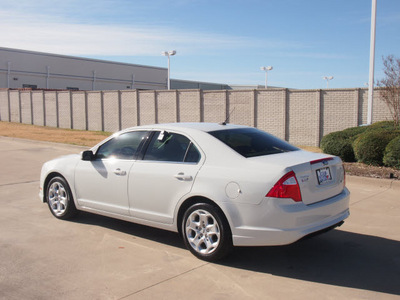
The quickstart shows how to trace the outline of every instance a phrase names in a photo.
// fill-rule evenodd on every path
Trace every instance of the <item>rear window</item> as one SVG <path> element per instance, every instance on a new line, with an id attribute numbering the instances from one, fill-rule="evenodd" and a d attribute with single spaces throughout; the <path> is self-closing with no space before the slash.
<path id="1" fill-rule="evenodd" d="M 255 128 L 241 128 L 237 129 L 231 129 L 208 132 L 213 136 L 246 158 L 251 157 L 261 156 L 281 153 L 300 150 L 298 148 L 270 134 Z"/>

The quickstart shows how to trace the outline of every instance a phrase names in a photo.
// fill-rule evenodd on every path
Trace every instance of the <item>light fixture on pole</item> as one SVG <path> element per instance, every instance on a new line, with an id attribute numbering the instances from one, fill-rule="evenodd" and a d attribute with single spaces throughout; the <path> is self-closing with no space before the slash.
<path id="1" fill-rule="evenodd" d="M 172 56 L 176 54 L 176 50 L 172 50 L 168 51 L 163 51 L 161 54 L 168 57 L 168 77 L 167 82 L 168 90 L 170 90 L 170 56 Z"/>
<path id="2" fill-rule="evenodd" d="M 331 76 L 326 76 L 322 77 L 322 78 L 327 81 L 327 90 L 329 87 L 329 80 L 331 80 L 335 77 Z"/>
<path id="3" fill-rule="evenodd" d="M 268 71 L 272 70 L 273 68 L 272 66 L 268 66 L 266 67 L 261 67 L 260 70 L 265 71 L 265 88 L 267 88 L 267 75 Z"/>

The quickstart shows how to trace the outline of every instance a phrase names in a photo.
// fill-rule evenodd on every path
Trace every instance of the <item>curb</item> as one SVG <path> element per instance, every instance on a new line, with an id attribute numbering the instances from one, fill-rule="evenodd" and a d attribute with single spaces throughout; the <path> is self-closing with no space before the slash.
<path id="1" fill-rule="evenodd" d="M 21 141 L 33 144 L 42 144 L 51 146 L 55 147 L 59 147 L 77 149 L 79 152 L 79 149 L 83 150 L 87 150 L 92 148 L 93 147 L 70 144 L 54 142 L 37 140 L 26 139 L 24 138 L 12 137 L 0 136 L 0 139 L 8 140 Z"/>
<path id="2" fill-rule="evenodd" d="M 375 178 L 356 176 L 346 175 L 346 182 L 348 183 L 363 184 L 371 186 L 377 186 L 400 191 L 400 180 L 387 179 Z"/>

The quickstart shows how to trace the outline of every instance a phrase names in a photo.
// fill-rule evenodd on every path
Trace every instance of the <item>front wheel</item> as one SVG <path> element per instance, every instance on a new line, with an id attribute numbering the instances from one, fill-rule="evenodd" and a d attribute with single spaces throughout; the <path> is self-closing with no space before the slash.
<path id="1" fill-rule="evenodd" d="M 56 218 L 63 219 L 69 219 L 76 215 L 78 211 L 75 206 L 71 191 L 68 184 L 64 178 L 60 177 L 54 177 L 48 182 L 46 190 L 46 200 L 48 204 L 49 208 L 51 212 Z"/>
<path id="2" fill-rule="evenodd" d="M 212 205 L 204 203 L 193 204 L 185 213 L 182 222 L 182 234 L 186 247 L 197 257 L 203 260 L 210 261 L 215 261 L 224 257 L 232 250 L 232 238 L 229 226 L 223 215 Z"/>

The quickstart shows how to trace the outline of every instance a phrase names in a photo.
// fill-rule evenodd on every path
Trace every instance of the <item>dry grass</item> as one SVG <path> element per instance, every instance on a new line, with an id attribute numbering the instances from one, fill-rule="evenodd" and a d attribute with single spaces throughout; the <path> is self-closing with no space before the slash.
<path id="1" fill-rule="evenodd" d="M 297 145 L 297 147 L 307 151 L 318 153 L 322 153 L 322 150 L 318 147 L 313 146 L 309 146 Z"/>
<path id="2" fill-rule="evenodd" d="M 0 121 L 0 136 L 22 138 L 26 139 L 62 143 L 92 147 L 110 135 L 110 133 L 105 132 L 64 129 L 49 127 L 40 126 L 6 122 Z"/>
<path id="3" fill-rule="evenodd" d="M 112 133 L 107 132 L 89 131 L 66 129 L 24 124 L 0 121 L 0 136 L 21 138 L 33 140 L 45 141 L 69 144 L 85 146 L 91 147 L 102 141 L 104 139 Z M 309 151 L 318 153 L 322 152 L 320 148 L 311 146 L 297 146 L 300 148 Z"/>

